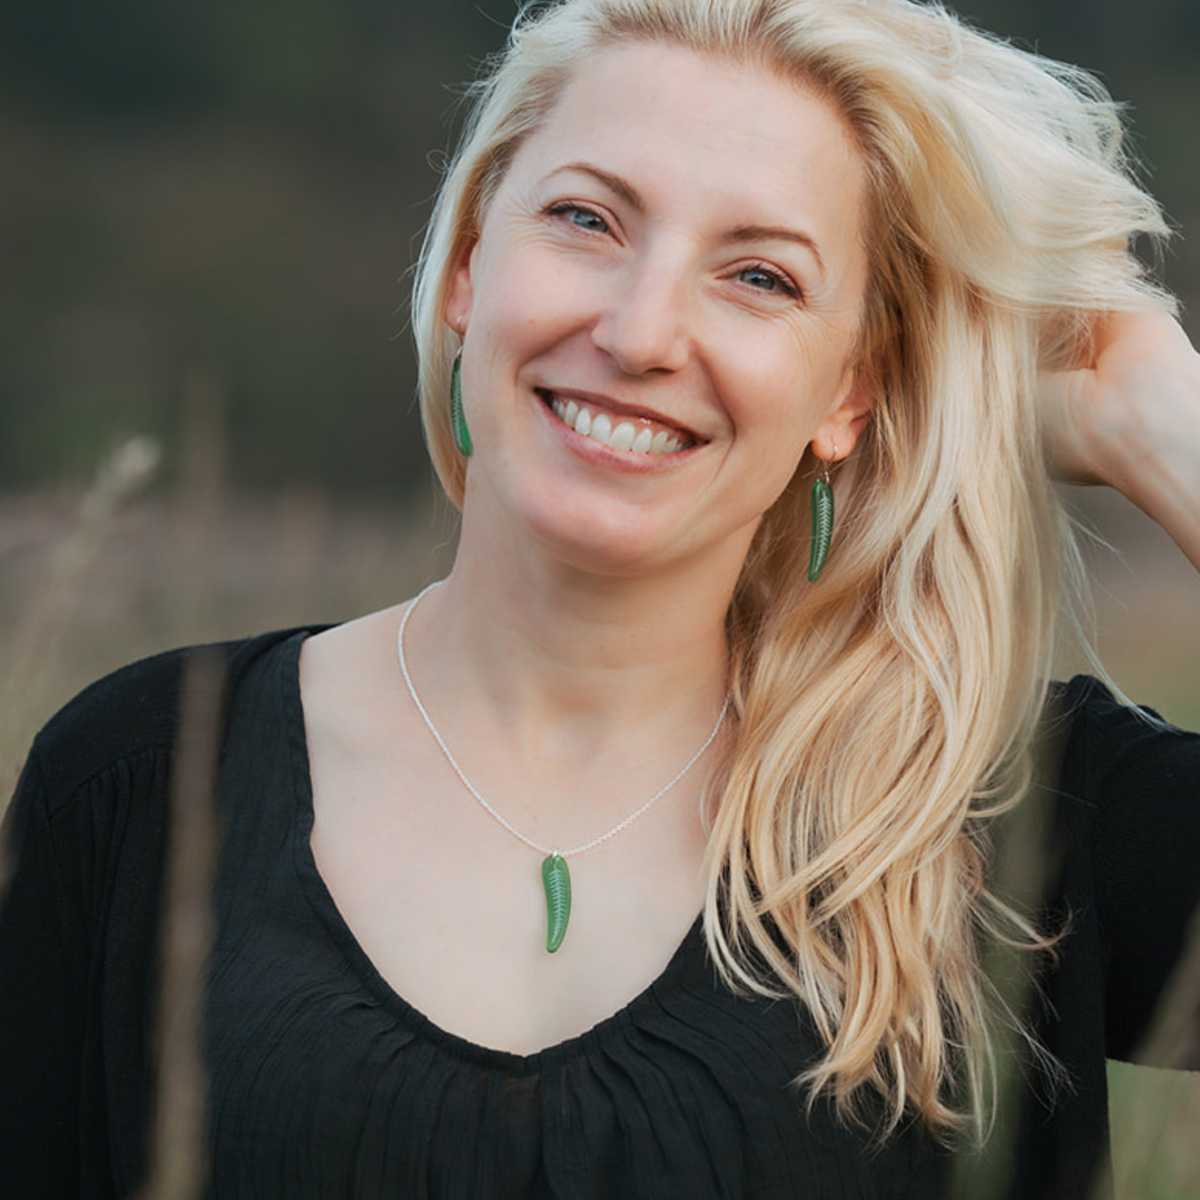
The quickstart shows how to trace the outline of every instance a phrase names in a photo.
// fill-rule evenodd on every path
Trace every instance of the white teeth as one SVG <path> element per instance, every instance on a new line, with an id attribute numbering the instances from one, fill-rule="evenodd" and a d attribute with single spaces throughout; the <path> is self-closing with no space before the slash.
<path id="1" fill-rule="evenodd" d="M 664 430 L 653 432 L 646 426 L 639 427 L 628 421 L 621 421 L 614 430 L 610 417 L 603 413 L 593 414 L 573 400 L 565 402 L 553 397 L 549 403 L 553 411 L 562 422 L 583 436 L 589 437 L 615 450 L 658 455 L 677 452 L 686 445 L 682 439 L 673 437 Z"/>
<path id="2" fill-rule="evenodd" d="M 632 448 L 637 432 L 631 423 L 623 422 L 613 430 L 609 443 L 610 447 L 617 450 L 628 450 Z"/>
<path id="3" fill-rule="evenodd" d="M 610 443 L 612 425 L 610 420 L 605 414 L 601 413 L 592 418 L 590 436 L 594 440 L 606 445 Z"/>

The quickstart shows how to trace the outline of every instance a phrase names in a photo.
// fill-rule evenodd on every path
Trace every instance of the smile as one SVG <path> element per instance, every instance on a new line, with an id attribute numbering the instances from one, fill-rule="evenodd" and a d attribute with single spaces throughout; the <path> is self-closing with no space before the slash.
<path id="1" fill-rule="evenodd" d="M 579 434 L 614 450 L 650 455 L 665 455 L 678 452 L 694 444 L 693 440 L 643 418 L 614 417 L 572 400 L 562 400 L 549 393 L 543 393 L 548 405 L 559 420 Z"/>

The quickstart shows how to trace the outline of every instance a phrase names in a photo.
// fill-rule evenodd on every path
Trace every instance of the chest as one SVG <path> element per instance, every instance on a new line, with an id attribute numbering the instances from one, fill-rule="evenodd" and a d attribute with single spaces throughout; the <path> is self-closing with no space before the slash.
<path id="1" fill-rule="evenodd" d="M 550 878 L 542 871 L 549 845 L 535 848 L 518 839 L 461 788 L 447 787 L 438 762 L 425 765 L 417 754 L 400 790 L 344 778 L 333 763 L 314 762 L 314 825 L 309 845 L 322 883 L 353 936 L 388 985 L 441 1028 L 490 1048 L 526 1055 L 577 1035 L 614 1013 L 661 975 L 702 908 L 704 837 L 694 813 L 665 805 L 616 837 L 561 859 Z M 604 827 L 610 813 L 583 814 L 582 826 Z M 550 932 L 566 928 L 557 950 L 547 951 Z M 527 826 L 539 834 L 536 819 L 527 819 Z"/>

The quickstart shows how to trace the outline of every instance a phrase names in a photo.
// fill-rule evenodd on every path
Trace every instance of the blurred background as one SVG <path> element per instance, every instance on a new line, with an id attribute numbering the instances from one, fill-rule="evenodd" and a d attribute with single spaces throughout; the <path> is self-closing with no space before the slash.
<path id="1" fill-rule="evenodd" d="M 126 660 L 170 645 L 346 616 L 395 602 L 450 564 L 456 523 L 427 471 L 413 400 L 415 374 L 408 324 L 409 274 L 452 133 L 460 88 L 500 43 L 517 6 L 512 0 L 114 0 L 7 0 L 0 10 L 0 790 L 6 798 L 33 729 L 84 682 Z M 1200 315 L 1200 4 L 1177 0 L 963 0 L 958 11 L 1028 47 L 1093 69 L 1127 105 L 1145 175 L 1182 232 L 1163 265 L 1167 283 Z M 1097 584 L 1100 651 L 1117 681 L 1176 720 L 1200 729 L 1200 584 L 1167 539 L 1118 498 L 1077 490 L 1070 499 L 1101 540 L 1088 549 Z M 1126 1138 L 1161 1169 L 1163 1136 L 1188 1149 L 1200 1116 L 1195 1088 L 1162 1102 L 1184 1118 L 1176 1130 Z M 1167 1178 L 1157 1192 L 1143 1180 L 1129 1196 L 1200 1194 Z M 1125 1127 L 1147 1109 L 1136 1092 L 1126 1091 Z"/>

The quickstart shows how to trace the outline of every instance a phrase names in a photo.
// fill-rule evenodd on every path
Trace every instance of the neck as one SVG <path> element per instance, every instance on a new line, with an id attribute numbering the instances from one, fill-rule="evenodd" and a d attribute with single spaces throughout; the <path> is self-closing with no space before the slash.
<path id="1" fill-rule="evenodd" d="M 478 553 L 465 535 L 455 566 L 445 584 L 428 595 L 408 632 L 408 653 L 421 687 L 443 712 L 458 711 L 501 732 L 523 759 L 569 757 L 577 761 L 606 753 L 632 736 L 654 742 L 669 753 L 687 747 L 715 717 L 726 691 L 727 652 L 724 620 L 737 571 L 715 576 L 710 562 L 634 577 L 596 576 L 532 555 Z"/>

